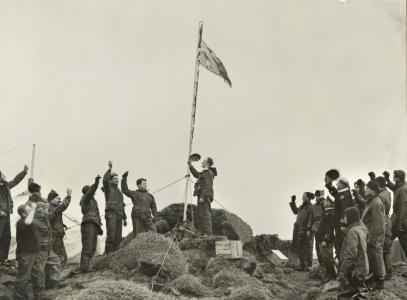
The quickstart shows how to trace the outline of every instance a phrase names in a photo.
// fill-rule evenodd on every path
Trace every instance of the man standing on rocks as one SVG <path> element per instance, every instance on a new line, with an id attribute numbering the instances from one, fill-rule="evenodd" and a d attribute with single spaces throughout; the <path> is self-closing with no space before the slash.
<path id="1" fill-rule="evenodd" d="M 7 266 L 10 266 L 10 262 L 8 260 L 8 256 L 10 249 L 11 235 L 10 220 L 10 216 L 13 212 L 13 203 L 11 195 L 10 190 L 20 183 L 26 175 L 29 168 L 25 165 L 23 171 L 16 176 L 13 180 L 8 182 L 5 175 L 0 170 L 0 264 Z"/>
<path id="2" fill-rule="evenodd" d="M 371 273 L 373 273 L 373 278 L 375 285 L 375 289 L 383 289 L 384 287 L 385 267 L 383 259 L 383 248 L 385 236 L 385 227 L 386 222 L 384 206 L 378 194 L 381 192 L 379 184 L 376 180 L 369 182 L 366 187 L 366 194 L 367 204 L 361 218 L 362 221 L 366 226 L 368 230 L 367 243 L 367 252 L 369 260 L 369 268 Z"/>
<path id="3" fill-rule="evenodd" d="M 131 217 L 132 217 L 133 230 L 133 234 L 135 238 L 139 233 L 150 231 L 157 231 L 156 227 L 157 207 L 154 197 L 148 192 L 147 187 L 147 180 L 143 178 L 139 178 L 136 183 L 138 188 L 137 191 L 129 190 L 127 182 L 128 175 L 128 171 L 123 174 L 121 184 L 121 188 L 123 193 L 132 200 L 133 205 Z"/>
<path id="4" fill-rule="evenodd" d="M 298 229 L 298 234 L 297 253 L 299 257 L 300 263 L 298 270 L 301 271 L 308 272 L 312 263 L 310 265 L 309 259 L 310 243 L 311 241 L 309 236 L 307 236 L 307 227 L 309 222 L 309 218 L 312 207 L 310 201 L 316 196 L 309 192 L 305 192 L 302 199 L 303 201 L 302 205 L 298 208 L 296 204 L 296 197 L 294 194 L 291 198 L 290 206 L 293 213 L 297 215 L 296 222 Z"/>
<path id="5" fill-rule="evenodd" d="M 49 215 L 52 231 L 52 248 L 55 253 L 60 259 L 60 266 L 61 270 L 65 267 L 67 260 L 67 255 L 63 241 L 65 234 L 64 226 L 62 217 L 62 213 L 67 209 L 71 201 L 70 191 L 66 198 L 61 202 L 58 194 L 52 189 L 48 196 L 48 201 L 50 205 L 49 210 Z"/>
<path id="6" fill-rule="evenodd" d="M 336 253 L 339 258 L 340 254 L 340 251 L 343 238 L 343 234 L 341 228 L 341 220 L 344 218 L 346 209 L 354 206 L 354 202 L 352 196 L 349 186 L 349 182 L 346 178 L 342 177 L 337 180 L 336 188 L 332 185 L 333 179 L 327 175 L 325 178 L 326 187 L 334 198 L 335 212 L 335 235 L 336 239 L 335 244 Z"/>
<path id="7" fill-rule="evenodd" d="M 394 192 L 393 203 L 393 214 L 391 218 L 392 220 L 392 228 L 393 238 L 398 238 L 404 253 L 407 253 L 407 184 L 405 180 L 405 172 L 401 170 L 395 170 L 393 176 L 394 183 L 390 181 L 390 175 L 388 172 L 384 172 L 383 174 L 387 182 L 387 186 Z"/>
<path id="8" fill-rule="evenodd" d="M 97 202 L 94 197 L 98 187 L 101 177 L 98 175 L 95 179 L 94 184 L 89 187 L 88 185 L 84 186 L 82 189 L 83 196 L 80 202 L 81 209 L 83 216 L 81 226 L 81 232 L 82 248 L 80 264 L 80 268 L 81 272 L 86 273 L 90 271 L 90 261 L 94 255 L 96 251 L 97 243 L 97 236 L 103 234 L 101 227 L 101 220 Z"/>
<path id="9" fill-rule="evenodd" d="M 109 168 L 105 174 L 103 178 L 103 191 L 105 195 L 106 204 L 105 209 L 106 229 L 107 233 L 105 249 L 105 254 L 108 254 L 117 250 L 121 241 L 122 237 L 122 226 L 127 226 L 127 223 L 123 198 L 123 194 L 120 190 L 118 186 L 119 182 L 119 178 L 117 174 L 112 172 L 112 162 L 108 162 Z"/>
<path id="10" fill-rule="evenodd" d="M 203 170 L 199 172 L 193 167 L 191 161 L 188 161 L 189 168 L 191 173 L 194 177 L 198 179 L 195 185 L 194 192 L 194 196 L 197 196 L 198 200 L 197 209 L 198 226 L 199 232 L 202 236 L 208 236 L 212 235 L 212 223 L 211 208 L 211 204 L 214 198 L 214 191 L 213 184 L 215 176 L 217 176 L 217 169 L 213 167 L 214 163 L 213 158 L 207 157 L 202 163 Z"/>
<path id="11" fill-rule="evenodd" d="M 316 233 L 319 231 L 320 226 L 323 213 L 324 197 L 324 190 L 317 190 L 315 193 L 316 200 L 315 204 L 312 205 L 309 218 L 308 229 L 307 235 L 310 239 L 310 246 L 309 257 L 308 262 L 311 267 L 312 265 L 314 239 L 315 237 L 315 242 L 318 261 L 321 266 L 322 264 L 321 255 L 319 246 L 322 241 Z"/>
<path id="12" fill-rule="evenodd" d="M 364 283 L 366 279 L 369 267 L 367 252 L 367 229 L 364 224 L 360 222 L 360 215 L 358 209 L 354 207 L 346 209 L 345 213 L 348 226 L 344 234 L 344 238 L 340 253 L 338 277 L 340 286 L 342 293 L 352 295 L 358 292 L 360 288 L 364 288 Z"/>

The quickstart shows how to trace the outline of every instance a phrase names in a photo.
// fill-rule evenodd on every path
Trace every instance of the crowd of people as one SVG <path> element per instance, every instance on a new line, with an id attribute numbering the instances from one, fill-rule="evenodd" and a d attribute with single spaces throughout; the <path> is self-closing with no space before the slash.
<path id="1" fill-rule="evenodd" d="M 67 262 L 67 255 L 63 241 L 65 234 L 66 227 L 63 223 L 63 213 L 71 203 L 72 190 L 68 188 L 66 197 L 62 200 L 56 191 L 51 190 L 46 199 L 42 197 L 41 186 L 29 178 L 28 191 L 30 195 L 28 201 L 16 209 L 20 217 L 16 225 L 16 259 L 18 263 L 17 274 L 15 286 L 15 299 L 44 299 L 46 289 L 59 286 L 60 275 Z M 91 260 L 95 254 L 98 235 L 103 235 L 101 216 L 95 194 L 102 179 L 102 190 L 105 197 L 105 210 L 106 234 L 105 255 L 118 250 L 122 237 L 122 227 L 127 225 L 127 219 L 123 194 L 130 198 L 133 205 L 131 215 L 134 237 L 143 232 L 150 231 L 157 231 L 156 220 L 158 212 L 156 202 L 152 194 L 148 192 L 146 178 L 140 178 L 136 180 L 137 190 L 130 190 L 127 183 L 128 171 L 123 174 L 120 183 L 119 174 L 112 172 L 113 164 L 109 161 L 108 169 L 103 178 L 98 175 L 92 185 L 85 185 L 82 189 L 82 197 L 79 203 L 82 211 L 81 234 L 82 247 L 79 272 L 88 273 L 91 269 Z M 208 157 L 202 163 L 202 171 L 198 171 L 189 160 L 188 164 L 191 173 L 197 180 L 195 185 L 194 194 L 198 199 L 197 210 L 198 219 L 197 223 L 198 235 L 205 236 L 212 235 L 211 204 L 214 195 L 213 186 L 214 178 L 217 174 L 213 159 Z M 10 190 L 21 182 L 27 174 L 28 167 L 24 165 L 24 170 L 11 181 L 7 181 L 5 175 L 0 171 L 0 265 L 10 267 L 12 263 L 8 259 L 11 238 L 10 217 L 13 213 L 13 202 Z"/>
<path id="2" fill-rule="evenodd" d="M 352 190 L 349 182 L 345 177 L 341 177 L 337 170 L 333 169 L 327 172 L 325 176 L 325 186 L 331 196 L 325 197 L 325 190 L 318 190 L 314 193 L 305 192 L 302 197 L 302 204 L 298 207 L 296 203 L 296 196 L 292 195 L 290 205 L 293 213 L 297 216 L 293 232 L 293 246 L 297 252 L 300 263 L 298 271 L 309 271 L 312 266 L 314 243 L 319 264 L 323 272 L 323 283 L 333 280 L 338 278 L 341 295 L 355 295 L 365 288 L 379 290 L 384 288 L 385 281 L 392 277 L 391 247 L 394 239 L 397 237 L 403 250 L 407 254 L 407 194 L 406 173 L 401 170 L 395 170 L 391 181 L 388 171 L 377 177 L 372 171 L 368 175 L 370 179 L 366 184 L 362 179 L 357 179 Z M 316 203 L 310 204 L 314 198 Z M 389 215 L 392 206 L 392 216 Z"/>

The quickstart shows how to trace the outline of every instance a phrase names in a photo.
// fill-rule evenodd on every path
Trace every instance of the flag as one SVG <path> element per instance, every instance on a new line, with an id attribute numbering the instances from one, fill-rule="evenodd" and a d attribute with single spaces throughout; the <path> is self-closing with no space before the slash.
<path id="1" fill-rule="evenodd" d="M 199 63 L 204 67 L 215 74 L 223 78 L 227 84 L 231 87 L 232 85 L 227 73 L 226 69 L 221 61 L 212 50 L 208 47 L 204 41 L 201 41 L 201 44 L 199 54 Z"/>

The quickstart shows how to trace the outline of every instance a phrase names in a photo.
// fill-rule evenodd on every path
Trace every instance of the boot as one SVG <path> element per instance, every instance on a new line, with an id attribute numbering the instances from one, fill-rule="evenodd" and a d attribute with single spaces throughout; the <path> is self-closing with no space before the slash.
<path id="1" fill-rule="evenodd" d="M 383 290 L 384 288 L 384 277 L 380 277 L 376 276 L 378 277 L 375 276 L 375 283 L 374 290 Z"/>

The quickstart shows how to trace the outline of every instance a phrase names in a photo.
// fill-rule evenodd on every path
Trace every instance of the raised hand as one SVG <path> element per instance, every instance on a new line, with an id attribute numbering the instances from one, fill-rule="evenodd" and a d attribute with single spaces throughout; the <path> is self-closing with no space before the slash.
<path id="1" fill-rule="evenodd" d="M 129 173 L 129 171 L 126 171 L 122 176 L 123 178 L 127 178 Z"/>
<path id="2" fill-rule="evenodd" d="M 27 165 L 24 165 L 24 170 L 23 168 L 24 172 L 25 172 L 29 171 L 27 170 L 29 169 Z"/>
<path id="3" fill-rule="evenodd" d="M 113 164 L 112 161 L 109 161 L 108 163 L 109 169 L 112 169 Z"/>
<path id="4" fill-rule="evenodd" d="M 296 201 L 296 197 L 297 196 L 293 195 L 291 197 L 292 202 L 295 202 Z"/>
<path id="5" fill-rule="evenodd" d="M 72 191 L 69 187 L 67 190 L 67 195 L 70 196 L 72 195 Z"/>
<path id="6" fill-rule="evenodd" d="M 95 182 L 99 182 L 101 178 L 100 174 L 99 176 L 98 174 L 96 178 L 95 177 Z"/>

